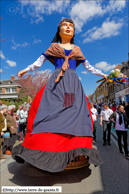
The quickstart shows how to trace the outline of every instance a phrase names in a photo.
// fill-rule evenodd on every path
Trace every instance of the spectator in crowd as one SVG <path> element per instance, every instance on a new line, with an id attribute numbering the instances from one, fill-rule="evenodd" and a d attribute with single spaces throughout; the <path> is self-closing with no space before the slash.
<path id="1" fill-rule="evenodd" d="M 126 114 L 129 120 L 129 102 L 127 102 L 125 108 Z"/>
<path id="2" fill-rule="evenodd" d="M 0 101 L 0 106 L 2 106 L 2 101 Z"/>
<path id="3" fill-rule="evenodd" d="M 113 101 L 110 101 L 109 106 L 111 108 L 113 103 L 111 102 Z"/>
<path id="4" fill-rule="evenodd" d="M 97 110 L 94 108 L 93 103 L 90 102 L 89 105 L 90 103 L 90 107 L 93 121 L 93 125 L 94 129 L 93 134 L 93 139 L 96 143 L 96 134 L 97 122 L 96 122 L 98 115 Z"/>
<path id="5" fill-rule="evenodd" d="M 26 106 L 24 105 L 22 110 L 20 112 L 19 124 L 20 130 L 20 141 L 22 141 L 24 139 L 25 135 L 25 130 L 27 125 L 27 121 L 28 113 L 26 109 Z"/>
<path id="6" fill-rule="evenodd" d="M 125 108 L 125 101 L 122 101 L 122 104 Z"/>
<path id="7" fill-rule="evenodd" d="M 32 100 L 30 99 L 28 104 L 26 105 L 26 109 L 28 112 L 30 105 L 31 107 L 32 101 Z"/>
<path id="8" fill-rule="evenodd" d="M 119 102 L 119 105 L 123 105 L 121 99 Z"/>
<path id="9" fill-rule="evenodd" d="M 30 108 L 29 106 L 27 113 L 28 111 L 28 114 L 29 116 Z"/>
<path id="10" fill-rule="evenodd" d="M 8 105 L 8 110 L 5 114 L 6 119 L 8 124 L 12 126 L 10 130 L 8 128 L 6 129 L 10 131 L 10 138 L 6 138 L 4 141 L 3 147 L 4 146 L 6 147 L 6 151 L 5 154 L 10 155 L 11 155 L 11 150 L 14 144 L 15 144 L 15 140 L 17 139 L 17 134 L 16 136 L 17 132 L 17 130 L 18 124 L 17 126 L 16 118 L 14 114 L 14 111 L 16 107 L 15 105 L 10 105 L 9 107 Z"/>
<path id="11" fill-rule="evenodd" d="M 109 120 L 115 124 L 115 129 L 117 134 L 118 140 L 118 144 L 120 153 L 124 154 L 123 153 L 122 148 L 121 137 L 123 136 L 124 147 L 125 157 L 125 158 L 129 159 L 129 157 L 127 145 L 127 130 L 129 123 L 129 119 L 128 119 L 126 114 L 124 110 L 124 106 L 122 105 L 118 105 L 117 110 L 117 111 L 112 114 L 109 119 L 111 119 Z"/>
<path id="12" fill-rule="evenodd" d="M 19 121 L 20 115 L 20 111 L 22 110 L 22 106 L 20 104 L 16 113 L 16 118 L 18 126 L 18 133 L 20 133 Z"/>
<path id="13" fill-rule="evenodd" d="M 103 146 L 107 145 L 106 144 L 106 140 L 108 141 L 108 145 L 111 145 L 110 141 L 111 137 L 110 139 L 111 133 L 111 122 L 109 120 L 110 115 L 114 112 L 109 108 L 107 103 L 104 103 L 103 106 L 104 110 L 101 110 L 100 117 L 100 125 L 103 126 Z M 106 134 L 108 131 L 107 139 L 106 138 Z"/>
<path id="14" fill-rule="evenodd" d="M 4 137 L 4 134 L 7 130 L 7 124 L 6 120 L 4 116 L 4 114 L 7 110 L 7 106 L 5 105 L 1 106 L 0 107 L 0 159 L 6 159 L 5 155 L 4 157 L 3 154 L 2 147 L 4 140 L 3 135 Z M 9 124 L 8 127 L 11 127 Z"/>
<path id="15" fill-rule="evenodd" d="M 112 110 L 115 111 L 116 111 L 116 103 L 114 101 L 111 107 Z"/>

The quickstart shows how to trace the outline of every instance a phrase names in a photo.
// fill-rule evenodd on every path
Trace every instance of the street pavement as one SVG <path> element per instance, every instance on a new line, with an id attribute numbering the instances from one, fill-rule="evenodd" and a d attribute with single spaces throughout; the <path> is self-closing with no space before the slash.
<path id="1" fill-rule="evenodd" d="M 70 170 L 65 170 L 61 172 L 57 173 L 53 173 L 42 171 L 27 163 L 19 164 L 14 161 L 11 156 L 6 156 L 9 158 L 0 161 L 1 167 L 1 186 L 62 186 L 62 193 L 72 193 L 77 194 L 81 193 L 90 194 L 129 194 L 129 160 L 125 159 L 123 155 L 120 154 L 116 145 L 111 140 L 111 146 L 107 145 L 103 147 L 102 134 L 102 128 L 98 122 L 97 127 L 97 139 L 96 143 L 93 143 L 93 147 L 99 150 L 100 156 L 103 160 L 103 165 L 96 167 L 93 165 L 89 165 L 80 169 Z"/>

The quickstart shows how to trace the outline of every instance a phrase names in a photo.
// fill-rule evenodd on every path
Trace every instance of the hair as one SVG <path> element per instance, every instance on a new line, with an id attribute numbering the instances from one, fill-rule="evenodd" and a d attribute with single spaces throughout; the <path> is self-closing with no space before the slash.
<path id="1" fill-rule="evenodd" d="M 125 107 L 122 105 L 118 105 L 117 108 L 118 111 L 121 106 Z"/>
<path id="2" fill-rule="evenodd" d="M 8 107 L 6 105 L 2 105 L 1 107 L 0 105 L 0 111 Z"/>
<path id="3" fill-rule="evenodd" d="M 14 105 L 9 105 L 8 108 L 8 110 L 11 110 L 16 108 L 16 106 Z"/>
<path id="4" fill-rule="evenodd" d="M 104 103 L 103 106 L 105 105 L 109 107 L 108 103 Z"/>
<path id="5" fill-rule="evenodd" d="M 60 34 L 59 34 L 62 22 L 66 22 L 64 21 L 72 23 L 74 26 L 74 34 L 73 38 L 72 38 L 70 43 L 73 44 L 74 44 L 75 28 L 75 24 L 74 23 L 71 19 L 65 18 L 62 20 L 61 21 L 58 26 L 56 35 L 55 36 L 52 41 L 52 43 L 57 42 L 57 43 L 60 42 L 61 44 L 61 39 Z"/>

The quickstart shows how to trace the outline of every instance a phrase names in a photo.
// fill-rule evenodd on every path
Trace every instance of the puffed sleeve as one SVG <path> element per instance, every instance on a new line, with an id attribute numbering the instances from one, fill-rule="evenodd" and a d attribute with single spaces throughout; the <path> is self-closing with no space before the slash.
<path id="1" fill-rule="evenodd" d="M 38 68 L 42 66 L 47 59 L 43 54 L 34 62 L 34 63 L 28 66 L 25 70 L 28 72 L 29 71 L 33 71 Z"/>
<path id="2" fill-rule="evenodd" d="M 99 70 L 94 68 L 94 67 L 90 65 L 88 60 L 84 60 L 84 62 L 82 62 L 83 66 L 90 72 L 96 75 L 103 77 L 104 74 Z"/>

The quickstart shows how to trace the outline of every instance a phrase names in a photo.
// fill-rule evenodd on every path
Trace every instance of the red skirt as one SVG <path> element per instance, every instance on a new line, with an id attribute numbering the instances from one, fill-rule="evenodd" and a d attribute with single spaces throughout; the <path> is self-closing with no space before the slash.
<path id="1" fill-rule="evenodd" d="M 67 134 L 56 133 L 38 133 L 31 135 L 31 134 L 33 130 L 33 123 L 37 112 L 39 107 L 40 101 L 42 97 L 45 87 L 45 85 L 37 94 L 32 104 L 30 109 L 29 114 L 27 125 L 27 131 L 23 143 L 15 147 L 12 151 L 12 157 L 18 162 L 22 163 L 26 161 L 35 166 L 43 170 L 46 170 L 52 172 L 56 172 L 61 171 L 77 156 L 81 154 L 86 155 L 89 157 L 89 162 L 94 164 L 95 165 L 100 165 L 103 161 L 99 158 L 99 154 L 97 150 L 93 149 L 92 148 L 92 137 L 79 137 Z M 90 109 L 88 101 L 86 96 L 87 103 L 91 118 L 92 118 Z"/>

